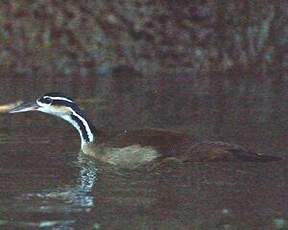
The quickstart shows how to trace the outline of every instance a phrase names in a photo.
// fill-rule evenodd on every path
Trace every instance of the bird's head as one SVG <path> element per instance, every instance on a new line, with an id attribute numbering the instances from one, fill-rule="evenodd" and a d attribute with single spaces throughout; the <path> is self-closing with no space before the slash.
<path id="1" fill-rule="evenodd" d="M 38 111 L 46 113 L 66 119 L 65 118 L 65 116 L 68 116 L 73 114 L 73 112 L 78 112 L 79 108 L 75 102 L 70 98 L 60 93 L 47 93 L 35 101 L 26 103 L 24 103 L 16 107 L 9 111 L 9 113 L 16 113 L 32 111 Z"/>
<path id="2" fill-rule="evenodd" d="M 9 113 L 16 113 L 32 111 L 38 111 L 56 116 L 61 118 L 67 121 L 75 127 L 79 132 L 81 137 L 82 143 L 93 142 L 94 138 L 93 132 L 95 131 L 93 124 L 89 121 L 84 113 L 76 103 L 70 98 L 60 93 L 48 93 L 39 98 L 35 102 L 24 103 L 16 107 L 9 111 Z"/>

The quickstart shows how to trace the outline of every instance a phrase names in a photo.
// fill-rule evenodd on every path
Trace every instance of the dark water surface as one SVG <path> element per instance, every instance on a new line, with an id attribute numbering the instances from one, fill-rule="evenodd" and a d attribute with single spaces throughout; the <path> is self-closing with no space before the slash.
<path id="1" fill-rule="evenodd" d="M 286 160 L 270 163 L 213 163 L 186 165 L 172 165 L 150 172 L 145 170 L 133 171 L 117 170 L 94 162 L 78 154 L 79 144 L 77 133 L 63 121 L 40 113 L 25 113 L 12 115 L 1 115 L 0 134 L 0 229 L 202 229 L 287 229 L 288 213 L 288 197 L 287 193 L 288 165 Z M 87 112 L 98 128 L 120 129 L 152 127 L 186 131 L 197 140 L 219 140 L 240 144 L 257 151 L 285 157 L 288 148 L 287 135 L 288 120 L 287 115 L 287 82 L 276 83 L 266 79 L 258 81 L 246 79 L 242 80 L 230 80 L 222 78 L 216 82 L 208 78 L 172 77 L 165 78 L 141 79 L 137 80 L 125 79 L 96 79 L 82 78 L 68 79 L 62 78 L 52 79 L 6 78 L 1 80 L 0 88 L 1 92 L 0 98 L 1 104 L 19 99 L 29 100 L 51 91 L 62 91 L 75 98 Z"/>

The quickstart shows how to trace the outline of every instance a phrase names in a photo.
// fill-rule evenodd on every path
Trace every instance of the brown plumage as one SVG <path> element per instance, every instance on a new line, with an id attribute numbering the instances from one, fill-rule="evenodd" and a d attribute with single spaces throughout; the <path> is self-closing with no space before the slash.
<path id="1" fill-rule="evenodd" d="M 106 134 L 104 139 L 100 139 L 100 143 L 105 143 L 105 145 L 114 147 L 121 148 L 137 144 L 141 146 L 150 146 L 157 150 L 157 152 L 161 153 L 161 157 L 174 157 L 187 150 L 187 146 L 191 145 L 192 140 L 186 133 L 178 131 L 174 131 L 162 129 L 150 128 L 134 130 L 125 130 L 121 132 L 117 133 L 113 133 L 109 135 Z"/>
<path id="2" fill-rule="evenodd" d="M 98 145 L 104 148 L 118 148 L 123 149 L 130 146 L 137 146 L 138 150 L 144 147 L 150 147 L 156 150 L 159 155 L 153 161 L 165 161 L 167 158 L 176 160 L 184 163 L 187 162 L 205 162 L 230 161 L 266 162 L 281 160 L 281 157 L 260 154 L 244 148 L 238 145 L 221 142 L 209 142 L 195 143 L 186 133 L 161 129 L 151 129 L 134 130 L 129 131 L 125 130 L 117 134 L 104 135 L 104 133 L 98 135 L 100 141 L 93 145 L 92 149 L 96 150 Z M 131 158 L 129 162 L 133 164 L 128 167 L 138 166 L 142 163 L 133 162 Z M 121 153 L 126 160 L 125 153 Z M 96 156 L 95 151 L 93 151 L 94 157 Z M 149 163 L 143 161 L 143 164 Z"/>

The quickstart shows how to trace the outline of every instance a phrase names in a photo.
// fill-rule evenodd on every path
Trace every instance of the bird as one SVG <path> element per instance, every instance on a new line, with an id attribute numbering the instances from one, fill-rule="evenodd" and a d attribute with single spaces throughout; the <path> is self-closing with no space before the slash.
<path id="1" fill-rule="evenodd" d="M 59 117 L 72 125 L 78 131 L 81 141 L 81 152 L 92 157 L 93 159 L 122 168 L 134 169 L 153 162 L 164 162 L 172 159 L 181 162 L 200 162 L 223 161 L 239 161 L 266 162 L 280 160 L 280 157 L 256 153 L 235 144 L 231 144 L 223 142 L 205 142 L 195 143 L 190 136 L 183 132 L 152 128 L 129 130 L 123 130 L 113 134 L 95 128 L 93 124 L 85 113 L 73 99 L 57 92 L 47 93 L 32 102 L 25 102 L 11 109 L 8 113 L 17 113 L 33 111 L 38 111 Z"/>

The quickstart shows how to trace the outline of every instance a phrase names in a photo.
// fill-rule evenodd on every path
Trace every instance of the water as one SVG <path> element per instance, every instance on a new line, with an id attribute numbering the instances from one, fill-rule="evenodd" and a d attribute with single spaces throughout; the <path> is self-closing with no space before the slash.
<path id="1" fill-rule="evenodd" d="M 0 129 L 0 150 L 1 154 L 0 167 L 0 229 L 282 229 L 287 229 L 288 212 L 287 181 L 287 162 L 259 163 L 198 163 L 187 165 L 171 165 L 151 171 L 146 170 L 128 171 L 116 169 L 92 161 L 79 153 L 79 140 L 77 134 L 69 125 L 53 117 L 38 113 L 14 114 L 16 115 L 2 115 Z M 232 81 L 220 79 L 215 82 L 210 78 L 194 78 L 182 76 L 175 78 L 160 78 L 132 80 L 124 79 L 124 83 L 113 80 L 98 78 L 94 80 L 84 78 L 66 79 L 60 77 L 56 79 L 6 78 L 1 80 L 1 102 L 5 103 L 20 99 L 29 100 L 49 91 L 61 91 L 76 98 L 92 119 L 97 127 L 122 130 L 132 128 L 155 127 L 186 131 L 197 140 L 220 140 L 240 144 L 258 151 L 285 157 L 288 147 L 287 138 L 287 99 L 285 82 L 280 85 L 271 83 L 268 78 L 260 83 L 247 80 Z"/>

